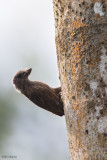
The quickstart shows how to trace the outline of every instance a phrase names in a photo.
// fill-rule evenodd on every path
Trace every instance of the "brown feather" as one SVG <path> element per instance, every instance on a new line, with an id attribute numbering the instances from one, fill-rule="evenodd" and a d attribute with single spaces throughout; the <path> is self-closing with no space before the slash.
<path id="1" fill-rule="evenodd" d="M 29 99 L 34 103 L 40 107 L 53 113 L 57 115 L 62 116 L 64 115 L 63 105 L 62 101 L 60 104 L 59 98 L 61 90 L 61 87 L 56 88 L 52 88 L 50 87 L 46 84 L 38 81 L 30 81 L 28 78 L 29 74 L 31 73 L 31 69 L 30 68 L 28 73 L 28 70 L 23 71 L 19 71 L 14 77 L 13 80 L 13 84 L 14 84 L 16 89 L 17 89 Z"/>

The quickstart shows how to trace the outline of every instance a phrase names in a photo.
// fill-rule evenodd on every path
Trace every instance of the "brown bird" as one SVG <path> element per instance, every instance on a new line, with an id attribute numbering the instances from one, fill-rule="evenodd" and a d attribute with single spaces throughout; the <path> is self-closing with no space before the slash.
<path id="1" fill-rule="evenodd" d="M 63 104 L 60 96 L 61 91 L 61 87 L 56 88 L 52 88 L 47 85 L 47 84 L 37 81 L 30 81 L 28 78 L 32 70 L 32 68 L 31 68 L 27 70 L 24 70 L 17 72 L 13 79 L 13 85 L 15 86 L 16 90 L 20 91 L 23 94 L 34 103 L 40 107 L 53 113 L 57 115 L 62 116 L 64 115 Z"/>

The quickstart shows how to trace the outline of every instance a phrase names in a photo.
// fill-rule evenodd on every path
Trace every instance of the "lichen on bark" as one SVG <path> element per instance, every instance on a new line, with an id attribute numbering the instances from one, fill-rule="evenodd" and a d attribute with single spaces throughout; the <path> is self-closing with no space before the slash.
<path id="1" fill-rule="evenodd" d="M 107 133 L 106 134 L 107 125 L 106 121 L 107 117 L 107 58 L 107 1 L 105 0 L 53 0 L 54 7 L 55 25 L 55 35 L 57 55 L 57 59 L 61 84 L 63 101 L 64 103 L 65 115 L 67 126 L 69 143 L 70 153 L 71 160 L 85 160 L 83 159 L 97 160 L 106 159 L 105 148 L 106 150 L 106 141 L 105 141 Z"/>

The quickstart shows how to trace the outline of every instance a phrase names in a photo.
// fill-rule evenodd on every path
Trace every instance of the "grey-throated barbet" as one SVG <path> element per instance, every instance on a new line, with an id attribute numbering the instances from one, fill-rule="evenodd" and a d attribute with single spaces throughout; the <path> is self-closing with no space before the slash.
<path id="1" fill-rule="evenodd" d="M 61 91 L 61 87 L 56 88 L 52 88 L 46 84 L 38 81 L 32 81 L 28 79 L 29 76 L 32 70 L 32 68 L 31 68 L 29 69 L 28 69 L 17 72 L 13 79 L 13 83 L 16 89 L 26 96 L 29 99 L 34 103 L 40 107 L 53 113 L 57 115 L 62 116 L 64 115 L 63 104 L 60 96 Z"/>

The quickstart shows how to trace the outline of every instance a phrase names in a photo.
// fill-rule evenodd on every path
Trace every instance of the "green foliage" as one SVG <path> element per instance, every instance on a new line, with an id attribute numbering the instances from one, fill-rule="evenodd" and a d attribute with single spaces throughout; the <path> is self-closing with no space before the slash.
<path id="1" fill-rule="evenodd" d="M 11 94 L 7 94 L 9 95 L 1 96 L 0 99 L 0 153 L 1 151 L 2 150 L 5 143 L 4 141 L 6 140 L 6 137 L 8 137 L 12 131 L 11 127 L 11 123 L 15 114 L 15 109 L 13 104 L 12 103 L 12 98 Z"/>

